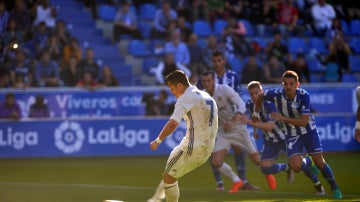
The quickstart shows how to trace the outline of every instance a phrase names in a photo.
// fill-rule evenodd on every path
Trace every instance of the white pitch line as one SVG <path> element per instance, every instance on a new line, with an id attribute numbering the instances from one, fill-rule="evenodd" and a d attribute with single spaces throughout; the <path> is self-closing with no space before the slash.
<path id="1" fill-rule="evenodd" d="M 110 185 L 88 184 L 75 184 L 53 183 L 44 183 L 22 182 L 0 182 L 0 185 L 15 186 L 23 186 L 44 187 L 63 187 L 84 188 L 96 188 L 117 189 L 122 189 L 143 190 L 153 190 L 157 187 L 148 187 L 134 186 L 114 185 Z M 286 192 L 268 191 L 264 191 L 258 190 L 260 191 L 256 191 L 256 194 L 273 194 L 300 195 L 304 195 L 315 196 L 315 193 L 301 192 Z M 213 189 L 203 188 L 180 188 L 183 190 L 200 190 L 204 191 L 208 190 L 210 191 Z M 350 197 L 356 197 L 360 198 L 360 194 L 343 194 L 343 196 Z M 248 191 L 244 190 L 240 192 L 254 192 L 252 191 Z M 328 192 L 326 195 L 330 195 L 332 194 Z"/>

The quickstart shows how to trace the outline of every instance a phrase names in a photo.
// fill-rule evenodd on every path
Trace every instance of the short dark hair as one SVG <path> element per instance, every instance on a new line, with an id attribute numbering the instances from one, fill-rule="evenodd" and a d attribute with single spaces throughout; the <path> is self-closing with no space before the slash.
<path id="1" fill-rule="evenodd" d="M 176 84 L 180 83 L 187 87 L 190 86 L 190 83 L 186 74 L 181 70 L 176 70 L 170 73 L 166 76 L 165 80 L 168 85 L 171 84 Z"/>
<path id="2" fill-rule="evenodd" d="M 212 57 L 222 56 L 220 57 L 225 58 L 225 56 L 223 52 L 219 50 L 217 50 L 213 52 Z"/>
<path id="3" fill-rule="evenodd" d="M 205 76 L 212 75 L 212 78 L 215 78 L 215 73 L 212 69 L 208 68 L 206 68 L 201 72 L 201 76 Z"/>
<path id="4" fill-rule="evenodd" d="M 284 72 L 282 76 L 283 80 L 285 78 L 294 78 L 296 82 L 299 82 L 299 78 L 297 73 L 296 72 L 291 70 L 288 70 Z"/>
<path id="5" fill-rule="evenodd" d="M 262 86 L 260 82 L 258 81 L 252 81 L 248 83 L 247 88 L 249 89 L 256 88 L 260 88 L 258 89 L 262 90 Z"/>

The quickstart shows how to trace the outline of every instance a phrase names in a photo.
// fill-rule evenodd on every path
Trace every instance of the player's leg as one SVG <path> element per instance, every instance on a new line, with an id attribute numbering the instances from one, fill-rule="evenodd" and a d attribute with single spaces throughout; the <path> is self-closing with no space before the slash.
<path id="1" fill-rule="evenodd" d="M 247 154 L 246 152 L 241 150 L 241 149 L 238 150 L 234 148 L 233 147 L 234 151 L 234 158 L 236 169 L 240 178 L 244 181 L 247 181 L 246 172 L 246 159 L 245 159 Z"/>
<path id="2" fill-rule="evenodd" d="M 247 130 L 244 126 L 240 125 L 239 124 L 238 128 L 234 129 L 237 133 L 231 143 L 237 147 L 233 147 L 235 155 L 235 163 L 236 167 L 239 177 L 243 180 L 244 184 L 243 188 L 241 189 L 248 190 L 259 190 L 259 187 L 250 184 L 247 179 L 246 172 L 246 160 L 245 158 L 247 154 L 257 152 L 256 144 L 252 140 Z"/>
<path id="3" fill-rule="evenodd" d="M 280 172 L 287 171 L 289 168 L 288 164 L 284 163 L 275 163 L 275 159 L 277 159 L 281 151 L 285 151 L 286 147 L 285 143 L 272 143 L 264 142 L 264 145 L 261 154 L 260 158 L 261 164 L 261 169 L 264 175 L 276 174 Z"/>
<path id="4" fill-rule="evenodd" d="M 224 183 L 221 177 L 221 173 L 218 169 L 219 165 L 215 166 L 213 164 L 213 155 L 212 153 L 210 160 L 211 167 L 216 181 L 217 190 L 219 191 L 223 191 L 224 189 Z M 229 141 L 224 138 L 220 135 L 218 135 L 217 139 L 216 137 L 215 147 L 214 145 L 213 153 L 217 151 L 223 150 L 227 150 L 226 155 L 228 152 L 228 148 L 230 147 Z M 224 160 L 220 160 L 221 163 Z M 218 159 L 217 161 L 219 161 Z"/>
<path id="5" fill-rule="evenodd" d="M 221 176 L 221 172 L 216 168 L 213 167 L 212 162 L 212 155 L 210 158 L 210 162 L 212 170 L 212 172 L 215 178 L 217 187 L 216 189 L 219 191 L 223 191 L 224 189 L 224 183 Z"/>
<path id="6" fill-rule="evenodd" d="M 164 185 L 166 200 L 166 201 L 173 202 L 177 202 L 179 198 L 180 194 L 178 183 L 177 179 L 171 176 L 167 173 L 164 173 L 163 177 Z"/>
<path id="7" fill-rule="evenodd" d="M 317 131 L 313 131 L 315 132 L 310 133 L 304 137 L 306 141 L 306 149 L 309 154 L 312 158 L 315 164 L 319 169 L 321 171 L 322 175 L 326 180 L 329 184 L 333 193 L 334 198 L 338 199 L 342 198 L 342 194 L 335 180 L 335 178 L 332 170 L 325 160 L 322 153 L 322 146 L 321 141 L 318 134 L 317 135 Z"/>
<path id="8" fill-rule="evenodd" d="M 157 187 L 155 191 L 153 196 L 149 199 L 148 200 L 147 202 L 159 202 L 163 200 L 164 199 L 165 199 L 164 181 L 162 179 L 161 181 Z"/>
<path id="9" fill-rule="evenodd" d="M 260 158 L 261 164 L 261 170 L 262 172 L 265 176 L 267 180 L 268 185 L 270 189 L 276 189 L 276 178 L 272 175 L 280 172 L 287 171 L 289 168 L 288 164 L 280 163 L 275 163 L 275 160 L 279 155 L 281 151 L 285 151 L 286 147 L 285 143 L 283 142 L 276 143 L 272 143 L 265 141 L 263 147 Z"/>
<path id="10" fill-rule="evenodd" d="M 212 155 L 212 164 L 214 168 L 218 169 L 221 173 L 227 177 L 232 180 L 233 184 L 232 189 L 229 191 L 232 193 L 236 192 L 240 189 L 243 184 L 242 180 L 235 174 L 229 165 L 225 162 L 224 161 L 225 157 L 228 153 L 228 150 L 226 149 L 221 149 L 223 150 L 215 151 Z"/>
<path id="11" fill-rule="evenodd" d="M 319 169 L 322 174 L 322 175 L 326 180 L 330 186 L 331 190 L 333 193 L 334 198 L 338 198 L 338 199 L 342 198 L 342 194 L 336 182 L 333 172 L 331 168 L 326 162 L 323 157 L 322 153 L 318 153 L 320 154 L 310 154 L 315 164 Z"/>
<path id="12" fill-rule="evenodd" d="M 310 157 L 308 156 L 304 156 L 303 159 L 302 170 L 307 177 L 313 182 L 315 188 L 318 195 L 322 195 L 325 194 L 325 190 L 318 178 L 316 174 L 313 170 L 312 167 L 312 161 Z"/>

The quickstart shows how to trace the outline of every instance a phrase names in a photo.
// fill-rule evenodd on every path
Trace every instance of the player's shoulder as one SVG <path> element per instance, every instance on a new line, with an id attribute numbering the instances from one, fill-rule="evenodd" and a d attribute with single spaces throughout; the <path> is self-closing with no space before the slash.
<path id="1" fill-rule="evenodd" d="M 278 94 L 283 94 L 284 93 L 284 89 L 280 88 L 268 88 L 270 89 L 266 89 L 264 92 L 264 95 L 271 94 L 277 95 Z"/>
<path id="2" fill-rule="evenodd" d="M 239 74 L 238 76 L 237 72 L 233 71 L 235 70 L 227 69 L 225 73 L 227 77 L 234 77 L 239 78 Z"/>
<path id="3" fill-rule="evenodd" d="M 309 95 L 308 91 L 302 88 L 297 88 L 297 94 L 300 95 Z"/>

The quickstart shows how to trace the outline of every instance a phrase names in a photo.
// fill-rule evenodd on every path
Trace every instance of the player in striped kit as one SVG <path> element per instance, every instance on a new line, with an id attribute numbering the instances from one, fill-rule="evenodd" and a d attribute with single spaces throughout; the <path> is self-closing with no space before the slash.
<path id="1" fill-rule="evenodd" d="M 166 76 L 166 82 L 171 92 L 177 99 L 174 111 L 169 120 L 164 126 L 157 138 L 150 143 L 150 148 L 155 151 L 163 140 L 175 130 L 179 124 L 182 118 L 185 120 L 187 128 L 186 133 L 180 144 L 173 149 L 169 157 L 163 174 L 163 178 L 156 190 L 154 196 L 147 202 L 154 202 L 163 200 L 162 193 L 165 191 L 166 202 L 177 202 L 179 198 L 180 193 L 177 180 L 181 177 L 197 168 L 206 162 L 209 158 L 214 147 L 218 126 L 218 108 L 213 98 L 207 93 L 190 84 L 188 78 L 182 70 L 177 70 Z"/>
<path id="2" fill-rule="evenodd" d="M 303 158 L 302 154 L 305 147 L 307 153 L 311 156 L 315 164 L 320 170 L 323 176 L 329 184 L 334 198 L 338 199 L 342 199 L 342 194 L 335 180 L 334 175 L 329 165 L 325 162 L 321 141 L 316 126 L 315 119 L 310 110 L 310 95 L 306 90 L 299 88 L 300 84 L 298 75 L 293 71 L 286 71 L 282 76 L 282 82 L 283 88 L 275 88 L 267 90 L 262 94 L 259 95 L 256 101 L 253 115 L 253 119 L 255 122 L 259 121 L 259 114 L 262 103 L 266 100 L 273 102 L 277 108 L 278 112 L 271 113 L 271 116 L 277 120 L 284 122 L 284 130 L 286 134 L 285 138 L 287 147 L 287 155 L 290 166 L 295 172 L 310 168 L 312 163 L 310 158 Z"/>
<path id="3" fill-rule="evenodd" d="M 246 115 L 241 116 L 240 119 L 244 123 L 252 125 L 254 127 L 254 134 L 257 134 L 255 128 L 262 129 L 263 139 L 263 148 L 261 153 L 262 171 L 266 176 L 266 178 L 272 178 L 272 174 L 275 174 L 282 171 L 287 171 L 287 179 L 290 184 L 294 179 L 294 172 L 289 168 L 288 164 L 273 163 L 278 156 L 281 151 L 286 151 L 285 137 L 285 133 L 283 131 L 284 124 L 283 122 L 272 119 L 271 114 L 273 112 L 278 112 L 274 104 L 275 103 L 265 100 L 262 105 L 259 114 L 260 122 L 255 122 L 251 121 Z M 257 81 L 253 81 L 248 84 L 248 91 L 251 99 L 246 102 L 246 106 L 250 114 L 253 114 L 254 104 L 256 101 L 258 96 L 263 93 L 263 89 L 261 83 Z M 308 166 L 303 169 L 305 175 L 309 177 L 312 181 L 316 190 L 317 194 L 321 195 L 326 193 L 321 183 L 313 172 Z M 271 189 L 276 189 L 276 179 L 268 179 L 268 184 Z M 258 135 L 255 135 L 255 138 L 258 138 Z"/>

